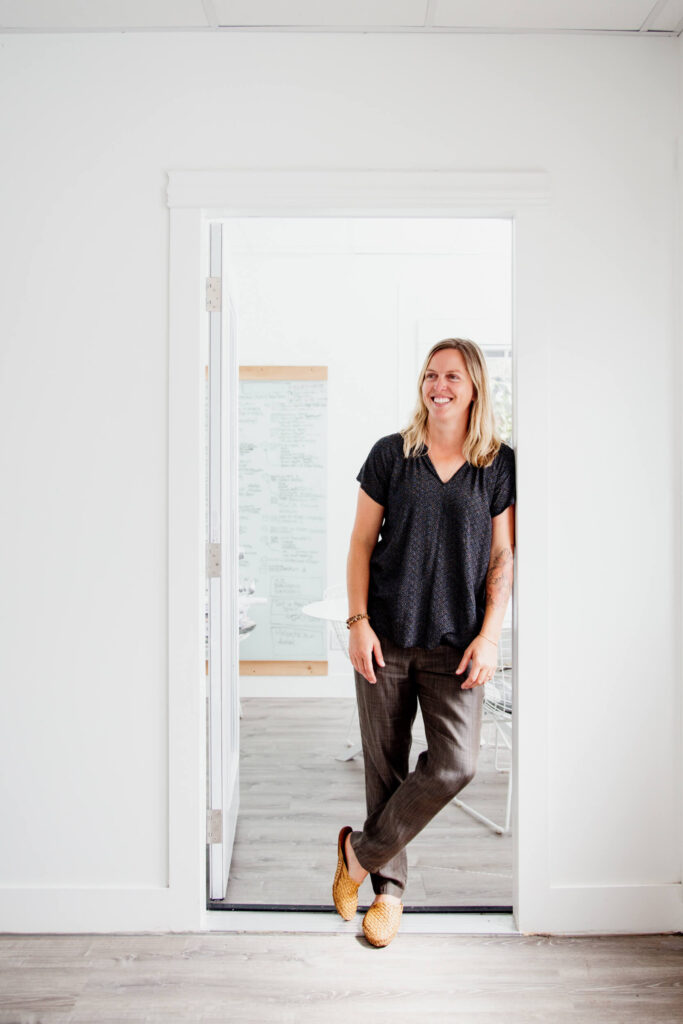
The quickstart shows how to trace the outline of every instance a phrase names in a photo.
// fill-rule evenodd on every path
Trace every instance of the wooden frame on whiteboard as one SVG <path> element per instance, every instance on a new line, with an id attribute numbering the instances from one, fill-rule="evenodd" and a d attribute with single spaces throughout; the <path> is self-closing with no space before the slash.
<path id="1" fill-rule="evenodd" d="M 247 676 L 270 676 L 274 675 L 293 676 L 315 676 L 328 674 L 328 660 L 277 661 L 271 660 L 239 660 L 239 674 Z M 291 380 L 328 380 L 328 370 L 326 366 L 245 366 L 239 366 L 239 379 L 252 381 Z"/>
<path id="2" fill-rule="evenodd" d="M 328 374 L 326 366 L 239 366 L 239 380 L 327 380 Z"/>
<path id="3" fill-rule="evenodd" d="M 239 660 L 239 675 L 247 676 L 328 676 L 328 661 L 295 661 Z"/>

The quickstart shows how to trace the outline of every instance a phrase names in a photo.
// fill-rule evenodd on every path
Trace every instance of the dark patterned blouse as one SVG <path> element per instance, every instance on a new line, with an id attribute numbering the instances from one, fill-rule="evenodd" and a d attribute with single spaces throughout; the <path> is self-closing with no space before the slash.
<path id="1" fill-rule="evenodd" d="M 489 564 L 493 519 L 515 501 L 515 457 L 513 449 L 504 442 L 490 467 L 476 468 L 466 462 L 446 483 L 442 482 L 424 447 L 420 456 L 404 458 L 402 434 L 396 432 L 376 441 L 356 478 L 365 492 L 385 509 L 380 535 L 371 557 L 368 608 L 371 625 L 377 634 L 387 636 L 398 646 L 431 649 L 444 643 L 464 650 L 481 629 L 486 609 L 486 576 Z"/>

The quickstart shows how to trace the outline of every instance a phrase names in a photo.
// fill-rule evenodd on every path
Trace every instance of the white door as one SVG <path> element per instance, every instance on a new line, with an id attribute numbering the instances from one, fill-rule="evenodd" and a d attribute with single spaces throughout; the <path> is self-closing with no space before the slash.
<path id="1" fill-rule="evenodd" d="M 207 572 L 208 650 L 208 794 L 207 839 L 209 857 L 209 899 L 223 899 L 226 893 L 239 804 L 239 720 L 238 587 L 237 418 L 238 377 L 235 311 L 223 273 L 222 224 L 213 222 L 210 226 L 209 278 L 207 282 L 207 305 L 209 321 L 208 362 L 208 498 Z"/>

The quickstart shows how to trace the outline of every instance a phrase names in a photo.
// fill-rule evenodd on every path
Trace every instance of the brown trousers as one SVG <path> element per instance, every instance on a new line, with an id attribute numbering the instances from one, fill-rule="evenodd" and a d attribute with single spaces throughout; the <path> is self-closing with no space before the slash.
<path id="1" fill-rule="evenodd" d="M 374 892 L 402 896 L 407 882 L 407 856 L 405 847 L 446 804 L 474 778 L 479 754 L 484 686 L 462 689 L 469 667 L 460 675 L 454 675 L 464 651 L 444 644 L 432 650 L 398 647 L 387 637 L 379 636 L 386 667 L 374 665 L 377 682 L 373 685 L 354 669 L 359 719 L 364 760 L 367 817 L 361 831 L 352 831 L 350 841 L 361 866 L 370 872 Z M 427 749 L 420 753 L 414 771 L 409 772 L 409 756 L 418 700 L 424 723 Z"/>

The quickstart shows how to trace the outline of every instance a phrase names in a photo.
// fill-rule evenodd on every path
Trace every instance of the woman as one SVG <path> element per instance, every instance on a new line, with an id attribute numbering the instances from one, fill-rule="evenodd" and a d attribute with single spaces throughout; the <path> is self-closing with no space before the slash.
<path id="1" fill-rule="evenodd" d="M 348 560 L 349 652 L 354 671 L 364 762 L 367 815 L 362 831 L 346 826 L 339 832 L 333 896 L 337 911 L 348 921 L 356 912 L 359 886 L 369 873 L 376 898 L 363 919 L 364 934 L 373 945 L 386 946 L 398 931 L 407 876 L 406 844 L 473 778 L 478 760 L 484 687 L 496 670 L 499 638 L 513 580 L 515 474 L 514 453 L 497 435 L 484 356 L 477 345 L 468 340 L 448 339 L 432 346 L 419 375 L 417 405 L 408 428 L 376 441 L 358 475 L 360 489 Z M 411 731 L 419 700 L 427 742 L 413 772 L 408 771 Z"/>

